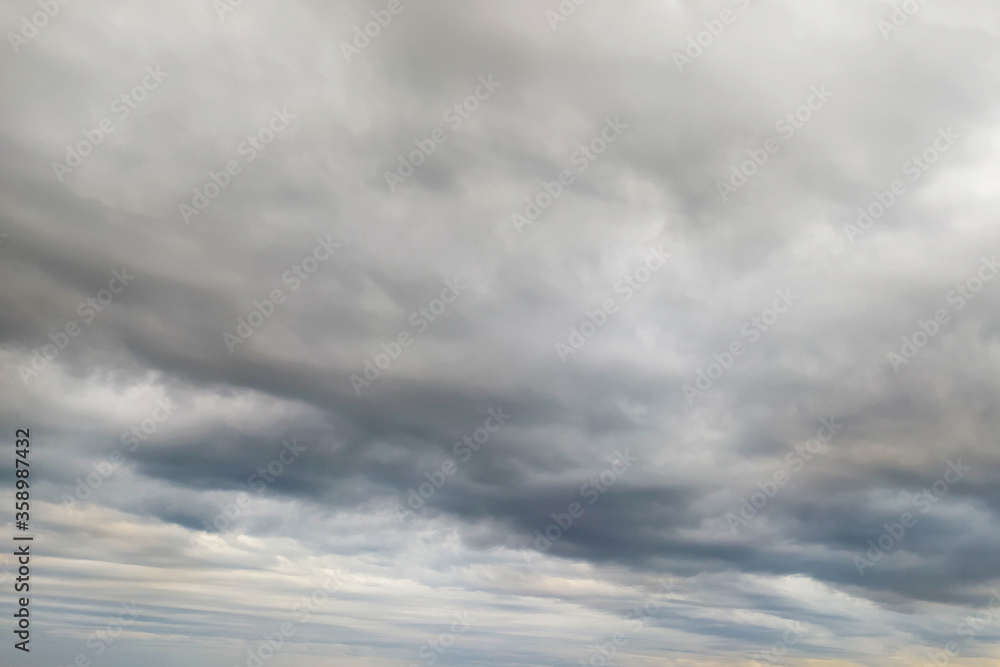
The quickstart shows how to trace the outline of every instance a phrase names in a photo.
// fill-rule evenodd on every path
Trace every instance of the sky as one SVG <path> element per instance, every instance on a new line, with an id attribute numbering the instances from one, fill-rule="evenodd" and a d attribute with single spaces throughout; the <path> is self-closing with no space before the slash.
<path id="1" fill-rule="evenodd" d="M 752 0 L 342 0 L 176 0 L 172 2 L 17 0 L 0 4 L 0 348 L 2 664 L 117 667 L 662 666 L 782 665 L 820 667 L 1000 664 L 1000 381 L 1000 206 L 1000 6 L 991 2 Z M 15 543 L 31 534 L 30 653 L 15 649 Z M 15 526 L 16 429 L 30 430 L 30 528 Z"/>

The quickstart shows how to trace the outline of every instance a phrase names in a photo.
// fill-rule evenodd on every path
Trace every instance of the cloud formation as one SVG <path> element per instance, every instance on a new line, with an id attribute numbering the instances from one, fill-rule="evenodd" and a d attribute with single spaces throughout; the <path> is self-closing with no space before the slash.
<path id="1" fill-rule="evenodd" d="M 32 428 L 33 525 L 43 548 L 31 663 L 71 664 L 79 653 L 102 665 L 280 665 L 723 665 L 759 663 L 844 665 L 923 664 L 943 651 L 951 664 L 985 665 L 1000 658 L 1000 619 L 992 605 L 1000 580 L 998 402 L 997 175 L 1000 8 L 983 0 L 952 3 L 652 2 L 308 2 L 185 0 L 165 5 L 90 3 L 12 3 L 0 10 L 7 51 L 0 69 L 0 306 L 0 415 L 9 428 Z M 14 503 L 14 462 L 0 458 L 4 508 Z"/>

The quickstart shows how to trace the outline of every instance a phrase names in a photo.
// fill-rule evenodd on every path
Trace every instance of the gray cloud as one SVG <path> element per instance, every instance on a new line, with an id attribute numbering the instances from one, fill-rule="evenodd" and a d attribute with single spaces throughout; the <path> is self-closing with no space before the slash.
<path id="1" fill-rule="evenodd" d="M 794 624 L 803 634 L 783 659 L 789 664 L 918 664 L 952 640 L 962 619 L 982 612 L 996 586 L 1000 463 L 995 446 L 997 284 L 960 300 L 948 298 L 1000 245 L 994 228 L 998 9 L 980 1 L 925 6 L 886 40 L 878 29 L 893 5 L 851 2 L 821 9 L 795 3 L 584 3 L 552 31 L 554 3 L 401 2 L 402 9 L 347 61 L 341 46 L 388 4 L 243 3 L 220 18 L 212 2 L 67 5 L 0 66 L 0 148 L 0 361 L 3 422 L 33 431 L 33 526 L 48 546 L 36 628 L 40 658 L 67 665 L 130 598 L 145 610 L 101 659 L 122 666 L 154 645 L 163 664 L 243 664 L 264 633 L 293 621 L 297 630 L 274 664 L 429 664 L 420 651 L 464 610 L 476 620 L 437 660 L 441 664 L 575 665 L 628 622 L 629 612 L 672 576 L 675 585 L 660 612 L 620 650 L 620 664 L 738 665 L 768 650 Z M 908 509 L 918 520 L 862 576 L 853 561 Z M 607 468 L 615 450 L 633 452 L 640 461 L 590 504 L 580 487 Z M 682 72 L 673 57 L 726 8 L 736 17 Z M 950 317 L 909 362 L 894 369 L 890 356 L 940 308 Z M 394 193 L 384 176 L 438 129 L 447 135 Z M 261 490 L 247 481 L 293 437 L 307 449 Z M 733 531 L 726 519 L 781 470 L 789 475 L 747 524 Z M 770 139 L 780 147 L 723 202 L 718 185 Z M 466 461 L 455 445 L 482 425 L 493 407 L 513 416 Z M 862 235 L 844 230 L 898 178 L 906 189 Z M 61 182 L 52 168 L 107 118 L 115 125 Z M 122 119 L 113 105 L 156 65 L 169 74 Z M 971 469 L 922 513 L 913 501 L 959 459 Z M 956 662 L 996 657 L 1000 630 L 990 624 L 963 646 Z M 543 552 L 530 557 L 537 536 L 575 501 L 585 512 Z M 789 136 L 777 124 L 822 85 L 834 94 Z M 150 415 L 158 399 L 177 408 L 130 452 L 122 436 Z M 446 115 L 488 76 L 503 83 L 455 126 Z M 295 606 L 335 570 L 344 584 L 304 620 Z M 511 222 L 565 171 L 573 177 L 527 227 Z M 277 291 L 283 299 L 231 352 L 225 338 Z M 557 351 L 611 298 L 615 311 L 563 361 Z M 845 425 L 819 455 L 790 460 L 831 416 Z M 959 136 L 924 172 L 906 164 L 932 146 L 943 127 Z M 397 510 L 451 461 L 454 468 L 411 516 Z M 625 288 L 651 248 L 671 254 L 646 282 Z M 122 269 L 136 278 L 99 311 L 87 307 Z M 266 146 L 248 150 L 278 109 L 295 116 Z M 320 237 L 340 245 L 313 272 L 298 273 Z M 4 33 L 19 33 L 36 5 L 3 11 Z M 194 206 L 213 178 L 225 184 L 187 224 L 180 205 Z M 245 492 L 251 499 L 224 528 L 206 526 Z M 614 142 L 592 144 L 610 117 L 628 125 Z M 100 483 L 73 507 L 65 501 L 91 473 Z M 468 286 L 452 303 L 434 302 L 456 277 Z M 797 297 L 785 314 L 768 313 L 781 289 Z M 115 450 L 123 459 L 107 476 L 94 471 Z M 13 498 L 13 467 L 3 462 L 4 497 Z"/>

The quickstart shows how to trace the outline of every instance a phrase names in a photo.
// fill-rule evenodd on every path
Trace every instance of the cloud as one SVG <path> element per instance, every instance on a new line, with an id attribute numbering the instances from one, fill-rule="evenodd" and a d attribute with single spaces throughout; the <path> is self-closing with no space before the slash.
<path id="1" fill-rule="evenodd" d="M 425 664 L 427 648 L 464 611 L 473 622 L 439 657 L 441 664 L 579 665 L 670 577 L 677 585 L 650 624 L 617 649 L 621 664 L 721 665 L 759 659 L 793 627 L 802 634 L 783 659 L 840 665 L 919 661 L 954 638 L 958 621 L 983 609 L 999 579 L 996 428 L 996 286 L 988 282 L 959 308 L 948 296 L 1000 248 L 995 228 L 997 8 L 976 0 L 924 7 L 884 40 L 878 21 L 891 19 L 892 5 L 723 2 L 704 8 L 681 2 L 554 3 L 243 3 L 223 13 L 210 1 L 123 7 L 99 0 L 66 5 L 5 59 L 0 110 L 0 363 L 3 422 L 32 429 L 33 527 L 47 546 L 37 629 L 44 659 L 66 665 L 132 597 L 145 610 L 103 657 L 108 665 L 134 664 L 132 654 L 155 647 L 164 664 L 238 664 L 284 621 L 297 624 L 274 664 Z M 852 562 L 959 458 L 970 468 L 863 577 Z M 781 470 L 793 470 L 746 526 L 734 532 L 725 517 Z M 906 365 L 888 357 L 942 307 L 951 318 Z M 466 462 L 455 448 L 498 407 L 513 417 Z M 626 449 L 641 461 L 590 502 L 582 489 Z M 293 439 L 307 449 L 260 491 L 247 482 Z M 566 359 L 556 349 L 611 299 L 618 309 Z M 452 461 L 455 470 L 412 517 L 400 516 L 409 494 Z M 531 545 L 575 501 L 586 511 L 542 554 Z M 330 572 L 345 583 L 302 622 L 296 607 Z M 819 455 L 791 459 L 830 417 L 845 425 Z M 998 630 L 990 625 L 955 660 L 997 657 Z M 395 190 L 385 180 L 439 128 L 446 130 Z M 906 186 L 861 235 L 850 228 L 896 181 Z M 656 247 L 670 256 L 627 296 L 624 282 Z M 0 13 L 3 32 L 21 35 L 37 7 L 24 5 Z M 718 189 L 762 149 L 769 155 L 724 199 Z M 705 30 L 700 54 L 679 72 L 675 57 Z M 177 406 L 168 418 L 142 431 L 159 400 Z M 136 276 L 107 302 L 102 292 L 122 270 Z M 820 88 L 833 93 L 806 117 L 795 115 Z M 65 501 L 93 473 L 92 493 L 73 506 Z M 13 467 L 4 462 L 2 497 L 13 502 Z M 926 153 L 949 127 L 955 139 L 947 151 Z M 70 152 L 83 156 L 68 174 L 52 168 Z M 137 99 L 150 68 L 169 73 Z M 248 319 L 266 299 L 277 305 L 258 325 Z M 613 140 L 600 138 L 610 118 L 627 125 Z M 468 287 L 447 304 L 442 289 L 458 279 Z M 336 248 L 310 270 L 320 238 Z M 223 529 L 211 523 L 233 505 L 241 509 Z M 511 223 L 533 205 L 541 209 L 527 227 Z M 134 450 L 122 439 L 135 427 L 144 437 Z M 779 316 L 775 293 L 797 296 Z M 368 361 L 379 373 L 358 391 Z M 736 18 L 711 34 L 724 9 Z M 275 111 L 295 117 L 275 131 Z M 503 83 L 476 98 L 483 80 Z"/>

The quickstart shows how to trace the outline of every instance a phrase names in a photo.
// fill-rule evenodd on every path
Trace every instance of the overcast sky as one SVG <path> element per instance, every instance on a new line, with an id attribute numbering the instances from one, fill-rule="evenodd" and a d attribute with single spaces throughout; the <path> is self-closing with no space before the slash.
<path id="1" fill-rule="evenodd" d="M 1000 663 L 1000 381 L 1000 189 L 1000 5 L 984 0 L 925 2 L 762 0 L 471 0 L 74 2 L 11 0 L 0 11 L 0 415 L 7 453 L 0 460 L 5 544 L 14 529 L 14 429 L 31 429 L 32 653 L 12 649 L 13 555 L 1 557 L 4 665 L 63 666 L 81 659 L 106 667 L 532 666 L 923 665 L 931 659 L 978 667 Z"/>

